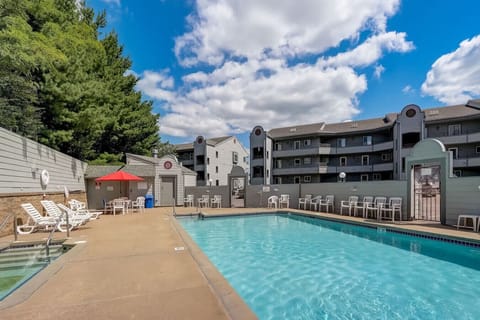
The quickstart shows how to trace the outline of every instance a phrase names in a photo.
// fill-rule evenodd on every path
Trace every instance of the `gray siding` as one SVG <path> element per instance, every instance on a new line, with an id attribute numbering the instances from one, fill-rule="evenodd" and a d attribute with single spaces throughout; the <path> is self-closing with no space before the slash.
<path id="1" fill-rule="evenodd" d="M 453 225 L 457 223 L 458 214 L 469 214 L 480 215 L 480 177 L 465 177 L 463 178 L 451 178 L 447 179 L 446 198 L 446 224 Z"/>
<path id="2" fill-rule="evenodd" d="M 85 191 L 84 175 L 87 165 L 86 163 L 54 150 L 48 147 L 4 129 L 0 127 L 0 194 L 5 193 L 25 193 L 48 192 L 63 192 L 65 186 L 70 190 L 76 190 Z M 49 184 L 45 187 L 41 185 L 40 178 L 40 174 L 42 170 L 47 170 L 49 174 L 50 178 Z"/>

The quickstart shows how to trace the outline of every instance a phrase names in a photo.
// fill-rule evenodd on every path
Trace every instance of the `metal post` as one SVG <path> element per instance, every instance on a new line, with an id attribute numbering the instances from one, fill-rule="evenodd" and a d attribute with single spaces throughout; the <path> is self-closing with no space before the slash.
<path id="1" fill-rule="evenodd" d="M 13 217 L 13 224 L 14 240 L 17 241 L 18 239 L 17 225 L 16 214 L 14 214 Z"/>
<path id="2" fill-rule="evenodd" d="M 173 212 L 173 216 L 176 216 L 176 210 L 175 208 L 176 200 L 174 196 L 173 201 L 172 208 Z"/>
<path id="3" fill-rule="evenodd" d="M 69 221 L 69 217 L 68 212 L 65 211 L 66 218 L 67 228 L 67 238 L 71 237 L 70 236 L 70 230 Z"/>

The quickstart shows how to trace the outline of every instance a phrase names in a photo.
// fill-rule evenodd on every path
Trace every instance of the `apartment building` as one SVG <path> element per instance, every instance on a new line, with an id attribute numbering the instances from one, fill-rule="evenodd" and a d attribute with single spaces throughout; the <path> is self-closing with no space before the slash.
<path id="1" fill-rule="evenodd" d="M 303 183 L 334 182 L 339 180 L 341 171 L 345 173 L 347 181 L 390 180 L 406 180 L 405 160 L 416 143 L 423 139 L 434 138 L 442 142 L 453 158 L 453 173 L 458 176 L 480 176 L 480 100 L 470 100 L 465 104 L 427 109 L 423 110 L 417 105 L 407 105 L 398 113 L 391 113 L 379 118 L 329 124 L 319 123 L 271 129 L 268 133 L 260 126 L 255 126 L 250 135 L 250 184 L 280 184 Z"/>
<path id="2" fill-rule="evenodd" d="M 248 158 L 248 151 L 235 136 L 229 136 L 205 139 L 203 136 L 198 136 L 193 143 L 179 144 L 175 145 L 178 159 L 183 166 L 197 173 L 197 186 L 220 185 L 228 185 L 228 176 L 234 166 L 239 166 L 243 168 L 246 173 L 249 169 Z"/>

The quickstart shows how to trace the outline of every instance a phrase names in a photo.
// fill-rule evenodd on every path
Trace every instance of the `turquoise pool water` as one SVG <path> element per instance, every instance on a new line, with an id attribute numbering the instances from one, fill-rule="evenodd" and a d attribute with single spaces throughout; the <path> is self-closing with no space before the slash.
<path id="1" fill-rule="evenodd" d="M 293 215 L 257 215 L 259 216 L 198 219 L 178 219 L 184 228 L 260 319 L 471 319 L 480 319 L 480 248 L 471 247 L 377 230 L 368 228 Z"/>

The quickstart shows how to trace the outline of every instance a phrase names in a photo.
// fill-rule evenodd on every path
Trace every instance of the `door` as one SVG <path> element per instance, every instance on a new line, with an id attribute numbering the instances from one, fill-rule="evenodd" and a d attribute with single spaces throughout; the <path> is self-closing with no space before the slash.
<path id="1" fill-rule="evenodd" d="M 161 179 L 160 200 L 160 205 L 163 206 L 171 206 L 174 204 L 175 190 L 175 177 L 170 177 L 162 176 Z"/>
<path id="2" fill-rule="evenodd" d="M 243 177 L 233 177 L 232 176 L 230 186 L 231 184 L 231 207 L 241 208 L 245 207 L 245 178 Z"/>
<path id="3" fill-rule="evenodd" d="M 440 165 L 416 165 L 413 169 L 413 177 L 412 182 L 413 186 L 413 204 L 414 218 L 418 220 L 423 220 L 440 222 L 441 203 L 440 182 Z"/>

